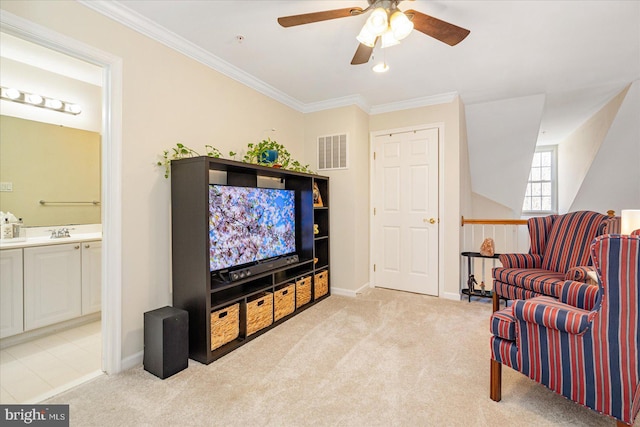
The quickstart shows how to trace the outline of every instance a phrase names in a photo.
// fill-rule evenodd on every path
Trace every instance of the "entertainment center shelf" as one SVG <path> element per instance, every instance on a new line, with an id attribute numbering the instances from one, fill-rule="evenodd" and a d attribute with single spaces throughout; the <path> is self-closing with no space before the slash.
<path id="1" fill-rule="evenodd" d="M 203 156 L 172 161 L 171 172 L 173 305 L 189 312 L 189 357 L 205 364 L 210 363 L 317 303 L 330 295 L 329 276 L 329 181 L 327 177 Z M 232 188 L 249 189 L 247 194 L 275 191 L 286 195 L 295 205 L 295 232 L 295 258 L 288 255 L 213 271 L 220 240 L 216 238 L 215 215 L 209 212 L 221 212 L 210 207 L 211 200 L 219 200 L 215 188 Z M 260 194 L 256 200 L 246 206 L 262 203 Z M 235 210 L 235 203 L 228 210 Z"/>

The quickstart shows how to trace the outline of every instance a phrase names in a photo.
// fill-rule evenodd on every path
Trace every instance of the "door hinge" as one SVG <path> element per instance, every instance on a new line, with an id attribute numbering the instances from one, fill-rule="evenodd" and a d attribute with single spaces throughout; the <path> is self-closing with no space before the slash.
<path id="1" fill-rule="evenodd" d="M 373 271 L 376 272 L 376 264 L 374 264 L 373 267 Z"/>
<path id="2" fill-rule="evenodd" d="M 374 150 L 373 157 L 375 161 L 376 159 L 376 153 Z"/>
<path id="3" fill-rule="evenodd" d="M 376 214 L 376 209 L 375 206 L 373 211 L 374 217 Z"/>

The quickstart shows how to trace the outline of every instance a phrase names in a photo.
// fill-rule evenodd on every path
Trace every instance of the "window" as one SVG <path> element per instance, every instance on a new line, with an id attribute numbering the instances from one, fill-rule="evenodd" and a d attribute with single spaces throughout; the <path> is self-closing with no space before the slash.
<path id="1" fill-rule="evenodd" d="M 557 146 L 543 146 L 536 148 L 534 155 L 530 172 L 523 204 L 523 213 L 529 214 L 544 213 L 556 213 L 557 209 Z"/>

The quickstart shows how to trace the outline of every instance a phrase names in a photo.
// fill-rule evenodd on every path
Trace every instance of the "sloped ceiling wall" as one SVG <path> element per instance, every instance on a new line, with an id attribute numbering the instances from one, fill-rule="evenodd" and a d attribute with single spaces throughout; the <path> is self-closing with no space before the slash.
<path id="1" fill-rule="evenodd" d="M 609 209 L 614 209 L 618 215 L 621 209 L 640 209 L 640 81 L 636 80 L 631 85 L 605 138 L 590 167 L 570 208 L 571 211 L 586 209 L 596 210 L 600 212 L 605 212 Z"/>
<path id="2" fill-rule="evenodd" d="M 612 97 L 594 114 L 574 131 L 558 145 L 558 213 L 562 214 L 572 210 L 571 206 L 589 171 L 614 121 L 627 92 L 628 86 Z M 595 199 L 585 209 L 596 210 L 593 206 Z M 608 207 L 604 212 L 612 207 Z"/>
<path id="3" fill-rule="evenodd" d="M 522 208 L 522 202 L 537 138 L 545 102 L 545 94 L 469 105 L 466 106 L 466 111 L 471 179 L 473 192 L 513 210 L 515 216 L 519 216 Z"/>

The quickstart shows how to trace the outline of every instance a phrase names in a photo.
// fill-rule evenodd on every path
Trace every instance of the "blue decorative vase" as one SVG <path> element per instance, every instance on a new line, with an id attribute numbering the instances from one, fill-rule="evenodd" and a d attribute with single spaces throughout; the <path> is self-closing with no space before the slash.
<path id="1" fill-rule="evenodd" d="M 260 154 L 258 159 L 260 164 L 261 163 L 267 163 L 272 164 L 276 162 L 278 158 L 278 152 L 275 150 L 265 150 Z"/>

